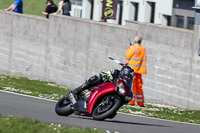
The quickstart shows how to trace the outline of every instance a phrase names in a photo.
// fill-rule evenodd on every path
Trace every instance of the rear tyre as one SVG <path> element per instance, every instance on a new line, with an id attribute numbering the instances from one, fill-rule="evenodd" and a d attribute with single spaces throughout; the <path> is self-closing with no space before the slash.
<path id="1" fill-rule="evenodd" d="M 57 103 L 55 107 L 55 111 L 58 115 L 65 116 L 69 115 L 73 113 L 73 111 L 70 107 L 71 103 L 69 99 L 68 100 L 67 96 L 63 96 Z"/>
<path id="2" fill-rule="evenodd" d="M 98 103 L 94 109 L 92 113 L 92 116 L 94 120 L 103 120 L 107 118 L 114 118 L 116 114 L 116 112 L 122 104 L 120 99 L 117 97 L 112 95 L 108 95 L 104 97 L 98 102 Z"/>

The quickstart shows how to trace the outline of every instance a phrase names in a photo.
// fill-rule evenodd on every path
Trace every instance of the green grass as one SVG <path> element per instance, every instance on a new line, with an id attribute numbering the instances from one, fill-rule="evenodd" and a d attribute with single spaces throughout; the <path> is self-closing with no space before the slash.
<path id="1" fill-rule="evenodd" d="M 138 115 L 151 117 L 163 119 L 170 120 L 178 121 L 183 122 L 191 123 L 200 124 L 200 109 L 199 111 L 193 110 L 188 110 L 182 109 L 175 107 L 162 105 L 156 104 L 145 104 L 145 107 L 143 108 L 137 106 L 133 106 L 127 105 L 120 108 L 120 112 L 128 113 Z"/>
<path id="2" fill-rule="evenodd" d="M 68 93 L 72 90 L 63 86 L 58 85 L 54 83 L 41 81 L 37 80 L 31 80 L 27 78 L 19 77 L 15 77 L 3 75 L 0 75 L 0 89 L 14 92 L 18 92 L 19 93 L 31 95 L 40 97 L 45 98 L 57 100 L 61 98 L 64 95 Z"/>
<path id="3" fill-rule="evenodd" d="M 60 86 L 54 83 L 44 82 L 45 81 L 31 80 L 26 78 L 20 77 L 13 77 L 4 75 L 0 75 L 0 89 L 15 92 L 31 95 L 45 98 L 57 100 L 61 98 L 64 95 L 68 93 L 68 92 L 72 90 L 68 88 L 63 86 Z M 180 109 L 175 107 L 162 105 L 156 104 L 145 104 L 145 107 L 143 108 L 136 106 L 125 105 L 118 110 L 121 112 L 132 114 L 145 116 L 170 120 L 180 121 L 185 122 L 191 123 L 200 124 L 200 111 Z"/>
<path id="4" fill-rule="evenodd" d="M 29 14 L 43 16 L 42 13 L 45 10 L 46 6 L 46 0 L 23 0 L 23 10 L 25 14 Z M 15 0 L 0 0 L 0 9 L 4 9 L 9 7 L 14 1 Z M 55 4 L 58 5 L 58 0 L 54 0 Z"/>
<path id="5" fill-rule="evenodd" d="M 0 115 L 0 133 L 102 133 L 102 131 L 89 129 L 78 128 L 74 128 L 60 125 L 61 124 L 48 124 L 33 120 L 32 120 L 25 118 L 19 118 L 11 116 L 4 116 Z"/>

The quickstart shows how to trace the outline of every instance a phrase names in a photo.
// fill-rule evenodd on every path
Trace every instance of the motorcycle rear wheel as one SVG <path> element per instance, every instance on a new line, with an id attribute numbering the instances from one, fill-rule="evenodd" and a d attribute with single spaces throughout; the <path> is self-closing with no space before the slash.
<path id="1" fill-rule="evenodd" d="M 111 119 L 115 117 L 116 113 L 116 112 L 120 107 L 122 104 L 120 99 L 119 98 L 112 95 L 108 95 L 104 97 L 103 97 L 98 103 L 94 109 L 92 113 L 92 116 L 94 120 L 103 120 L 107 118 L 111 118 Z M 108 101 L 107 99 L 111 99 L 111 97 L 116 97 L 114 98 L 113 99 Z"/>
<path id="2" fill-rule="evenodd" d="M 57 103 L 55 107 L 55 111 L 58 115 L 65 116 L 70 115 L 74 112 L 73 111 L 70 107 L 71 102 L 70 101 L 67 97 L 68 96 L 63 96 Z"/>

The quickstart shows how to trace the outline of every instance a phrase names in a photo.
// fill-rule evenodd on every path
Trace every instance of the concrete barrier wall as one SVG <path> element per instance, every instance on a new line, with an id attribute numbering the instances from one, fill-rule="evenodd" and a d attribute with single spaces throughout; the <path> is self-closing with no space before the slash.
<path id="1" fill-rule="evenodd" d="M 120 69 L 120 66 L 112 62 L 107 58 L 110 56 L 119 60 L 125 62 L 124 55 L 129 46 L 128 38 L 133 38 L 137 35 L 141 35 L 144 40 L 142 45 L 146 48 L 147 56 L 147 60 L 148 74 L 143 76 L 144 84 L 145 102 L 161 103 L 166 104 L 173 105 L 184 108 L 196 109 L 200 109 L 200 70 L 200 57 L 198 56 L 199 42 L 199 31 L 198 27 L 193 31 L 179 29 L 146 24 L 139 24 L 131 22 L 127 22 L 127 26 L 122 26 L 97 22 L 89 20 L 63 16 L 56 16 L 52 15 L 49 20 L 41 17 L 17 14 L 1 11 L 0 12 L 0 72 L 5 74 L 29 77 L 29 78 L 50 81 L 73 88 L 77 87 L 89 77 L 100 72 L 102 70 L 108 70 L 116 68 Z"/>

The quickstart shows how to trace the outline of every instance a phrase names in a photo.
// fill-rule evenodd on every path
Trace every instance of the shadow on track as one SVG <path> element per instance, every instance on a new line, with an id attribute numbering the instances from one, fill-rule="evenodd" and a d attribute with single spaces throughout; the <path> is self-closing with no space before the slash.
<path id="1" fill-rule="evenodd" d="M 170 126 L 155 124 L 151 124 L 139 123 L 126 121 L 122 121 L 109 119 L 107 119 L 103 121 L 99 121 L 101 122 L 116 123 L 120 124 L 135 125 L 143 125 L 148 126 L 163 127 L 172 127 Z M 91 117 L 81 116 L 72 116 L 70 117 L 81 119 L 85 119 L 95 121 L 97 120 L 93 120 Z"/>

